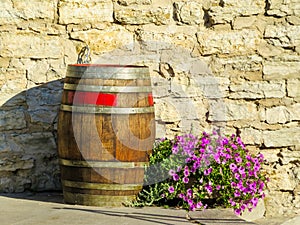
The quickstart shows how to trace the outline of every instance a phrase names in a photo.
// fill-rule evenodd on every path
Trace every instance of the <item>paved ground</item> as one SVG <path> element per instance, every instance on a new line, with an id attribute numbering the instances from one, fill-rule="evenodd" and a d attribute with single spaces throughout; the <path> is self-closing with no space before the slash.
<path id="1" fill-rule="evenodd" d="M 0 196 L 0 224 L 3 225 L 80 225 L 150 225 L 158 224 L 167 225 L 187 225 L 191 224 L 216 225 L 256 224 L 263 225 L 300 225 L 300 217 L 288 218 L 281 217 L 275 218 L 262 219 L 252 222 L 248 222 L 234 215 L 231 209 L 213 209 L 202 211 L 192 212 L 188 214 L 183 210 L 173 209 L 165 209 L 156 207 L 134 208 L 111 208 L 93 207 L 63 204 L 63 196 L 59 193 L 41 193 L 37 194 L 25 193 L 20 194 L 9 194 Z"/>

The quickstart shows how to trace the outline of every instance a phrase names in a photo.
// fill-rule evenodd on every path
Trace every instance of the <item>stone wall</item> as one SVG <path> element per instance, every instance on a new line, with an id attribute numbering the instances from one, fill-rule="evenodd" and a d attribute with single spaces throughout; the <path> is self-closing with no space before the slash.
<path id="1" fill-rule="evenodd" d="M 0 11 L 0 65 L 1 69 L 0 82 L 0 192 L 12 192 L 54 190 L 60 189 L 56 139 L 57 116 L 62 88 L 62 79 L 65 75 L 67 65 L 76 62 L 78 51 L 88 43 L 92 53 L 91 58 L 93 63 L 122 63 L 149 65 L 153 86 L 157 131 L 157 137 L 168 136 L 188 132 L 198 133 L 202 131 L 217 128 L 228 134 L 233 133 L 239 134 L 252 152 L 262 152 L 269 162 L 265 169 L 271 177 L 265 202 L 268 216 L 282 214 L 300 213 L 300 41 L 300 5 L 298 0 L 139 0 L 2 0 Z"/>

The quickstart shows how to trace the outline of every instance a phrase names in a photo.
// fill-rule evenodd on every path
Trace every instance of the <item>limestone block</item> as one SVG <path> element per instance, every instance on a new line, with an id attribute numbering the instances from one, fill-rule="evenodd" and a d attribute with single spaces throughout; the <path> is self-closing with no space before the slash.
<path id="1" fill-rule="evenodd" d="M 13 69 L 8 68 L 8 69 L 3 71 L 3 74 L 1 74 L 0 83 L 0 94 L 1 96 L 0 101 L 0 105 L 3 105 L 5 102 L 7 105 L 7 101 L 12 102 L 12 98 L 16 98 L 15 96 L 26 88 L 27 83 L 26 76 L 26 71 L 22 69 L 17 69 L 11 68 Z"/>
<path id="2" fill-rule="evenodd" d="M 2 71 L 4 72 L 2 76 L 1 75 L 2 85 L 0 86 L 0 90 L 1 92 L 12 93 L 20 92 L 20 91 L 25 89 L 26 87 L 26 71 L 22 69 L 7 68 L 9 69 Z"/>
<path id="3" fill-rule="evenodd" d="M 295 103 L 297 104 L 294 104 L 290 106 L 287 107 L 290 114 L 290 117 L 291 121 L 298 121 L 296 120 L 300 121 L 300 103 Z"/>
<path id="4" fill-rule="evenodd" d="M 292 0 L 288 1 L 284 0 L 268 0 L 268 5 L 267 12 L 266 10 L 267 15 L 271 15 L 281 17 L 288 15 L 300 15 L 300 10 L 299 1 L 297 0 Z"/>
<path id="5" fill-rule="evenodd" d="M 59 81 L 54 81 L 49 84 L 27 90 L 26 94 L 26 98 L 28 107 L 28 112 L 30 119 L 31 124 L 36 124 L 43 125 L 44 129 L 48 129 L 52 127 L 56 117 L 57 117 L 58 109 L 60 104 L 62 91 L 62 83 Z"/>
<path id="6" fill-rule="evenodd" d="M 51 132 L 44 132 L 42 133 L 37 133 L 17 134 L 13 134 L 9 137 L 8 137 L 10 144 L 11 142 L 12 151 L 21 151 L 26 152 L 27 155 L 40 153 L 45 155 L 49 153 L 55 153 L 57 148 L 53 135 Z"/>
<path id="7" fill-rule="evenodd" d="M 263 64 L 263 72 L 264 78 L 268 80 L 277 79 L 282 79 L 297 78 L 299 77 L 300 69 L 300 60 L 299 62 L 295 61 L 288 61 L 290 62 L 282 61 L 264 61 Z"/>
<path id="8" fill-rule="evenodd" d="M 21 57 L 34 58 L 61 58 L 63 55 L 63 51 L 62 38 L 56 36 L 38 35 L 32 32 L 24 31 L 13 33 L 4 33 L 4 32 L 0 34 L 0 55 L 4 57 L 23 58 Z"/>
<path id="9" fill-rule="evenodd" d="M 26 128 L 26 123 L 25 119 L 24 110 L 23 109 L 15 108 L 17 109 L 7 110 L 1 110 L 0 113 L 0 129 L 1 131 L 16 130 L 14 129 L 18 130 L 21 129 Z"/>
<path id="10" fill-rule="evenodd" d="M 246 102 L 242 102 L 228 101 L 220 100 L 218 101 L 210 101 L 209 112 L 209 118 L 208 116 L 209 121 L 236 121 L 238 120 L 253 121 L 258 119 L 259 115 L 258 111 L 255 104 L 254 103 Z"/>
<path id="11" fill-rule="evenodd" d="M 44 83 L 47 81 L 47 72 L 49 69 L 49 65 L 46 60 L 40 60 L 30 65 L 29 64 L 27 68 L 28 70 L 28 80 L 29 80 L 35 83 L 35 84 L 39 84 Z"/>
<path id="12" fill-rule="evenodd" d="M 239 16 L 248 16 L 252 15 L 263 14 L 264 12 L 265 5 L 265 1 L 263 0 L 238 1 L 232 0 L 221 0 L 223 1 L 216 0 L 212 5 L 212 6 L 209 11 L 209 14 L 214 24 L 230 22 L 231 21 L 236 17 Z"/>
<path id="13" fill-rule="evenodd" d="M 204 55 L 220 54 L 231 55 L 248 55 L 255 51 L 257 45 L 259 44 L 260 40 L 258 32 L 255 30 L 249 30 L 227 31 L 221 31 L 217 33 L 211 30 L 204 30 L 206 31 L 201 31 L 197 33 L 197 39 L 199 43 L 200 52 Z"/>
<path id="14" fill-rule="evenodd" d="M 25 187 L 28 189 L 30 187 L 31 183 L 31 179 L 30 179 L 27 177 L 21 177 L 17 176 L 12 173 L 8 173 L 7 176 L 1 176 L 0 179 L 0 191 L 3 192 L 23 192 L 25 191 Z"/>
<path id="15" fill-rule="evenodd" d="M 262 151 L 263 156 L 264 154 L 264 158 L 268 163 L 272 163 L 279 162 L 279 157 L 280 149 L 269 149 Z"/>
<path id="16" fill-rule="evenodd" d="M 10 152 L 10 147 L 8 142 L 7 142 L 5 133 L 2 133 L 1 131 L 0 136 L 0 150 L 1 154 L 5 153 Z"/>
<path id="17" fill-rule="evenodd" d="M 111 0 L 60 0 L 59 3 L 59 24 L 75 24 L 90 23 L 109 22 L 113 22 L 113 4 Z"/>
<path id="18" fill-rule="evenodd" d="M 41 86 L 27 90 L 26 95 L 26 99 L 28 107 L 28 111 L 29 110 L 33 108 L 39 108 L 43 106 L 56 106 L 60 104 L 61 96 L 62 89 L 63 85 L 61 81 L 54 81 Z"/>
<path id="19" fill-rule="evenodd" d="M 152 2 L 152 0 L 118 0 L 117 3 L 124 6 L 135 5 L 150 5 Z"/>
<path id="20" fill-rule="evenodd" d="M 155 113 L 157 118 L 166 123 L 170 123 L 178 121 L 180 121 L 182 118 L 179 111 L 180 109 L 175 105 L 177 104 L 172 103 L 172 100 L 170 99 L 166 100 L 162 99 L 156 101 Z"/>
<path id="21" fill-rule="evenodd" d="M 266 211 L 265 204 L 263 200 L 261 199 L 259 199 L 257 206 L 250 212 L 247 210 L 245 210 L 241 216 L 238 216 L 244 220 L 249 221 L 254 221 L 258 219 L 263 218 Z"/>
<path id="22" fill-rule="evenodd" d="M 177 54 L 180 54 L 180 50 L 185 57 L 187 54 L 190 59 L 192 58 L 190 53 L 195 47 L 196 40 L 195 33 L 197 32 L 197 28 L 193 26 L 179 26 L 171 24 L 164 26 L 157 26 L 153 24 L 147 24 L 149 25 L 144 25 L 142 29 L 136 31 L 137 39 L 141 45 L 141 49 L 149 51 L 161 51 L 159 50 L 168 51 L 175 51 L 169 54 L 174 54 L 174 57 L 178 58 Z M 171 58 L 171 56 L 168 57 Z"/>
<path id="23" fill-rule="evenodd" d="M 264 37 L 268 39 L 269 43 L 270 43 L 275 46 L 286 47 L 293 48 L 291 47 L 299 46 L 300 44 L 300 26 L 298 25 L 268 25 L 265 30 Z"/>
<path id="24" fill-rule="evenodd" d="M 289 110 L 284 106 L 277 106 L 279 107 L 275 107 L 266 109 L 266 119 L 267 123 L 272 124 L 283 123 L 283 124 L 288 122 L 291 120 L 291 116 Z"/>
<path id="25" fill-rule="evenodd" d="M 107 52 L 111 51 L 117 48 L 128 48 L 129 51 L 131 47 L 132 49 L 133 38 L 133 34 L 124 28 L 120 26 L 113 26 L 104 30 L 90 29 L 92 30 L 84 31 L 72 32 L 71 34 L 71 38 L 78 39 L 88 44 L 92 52 L 96 54 Z"/>
<path id="26" fill-rule="evenodd" d="M 280 191 L 278 190 L 293 191 L 297 184 L 297 183 L 290 167 L 290 165 L 282 165 L 284 166 L 277 167 L 275 171 L 272 172 L 272 174 L 270 174 L 270 181 L 268 184 L 268 188 L 270 189 Z"/>
<path id="27" fill-rule="evenodd" d="M 285 83 L 284 81 L 280 81 L 266 82 L 265 81 L 257 82 L 253 81 L 255 82 L 244 82 L 241 84 L 234 84 L 230 85 L 230 90 L 232 93 L 230 94 L 230 98 L 239 99 L 249 99 L 270 98 L 281 98 L 285 96 Z"/>
<path id="28" fill-rule="evenodd" d="M 265 200 L 264 198 L 266 208 L 266 212 L 265 216 L 268 218 L 269 217 L 275 217 L 279 215 L 285 215 L 285 216 L 289 215 L 293 213 L 293 210 L 290 209 L 292 200 L 293 200 L 293 196 L 287 192 L 276 191 L 272 191 L 267 194 Z"/>
<path id="29" fill-rule="evenodd" d="M 298 16 L 289 16 L 288 15 L 287 20 L 290 24 L 296 25 L 300 25 L 300 17 Z"/>
<path id="30" fill-rule="evenodd" d="M 261 131 L 257 130 L 258 129 L 249 128 L 245 128 L 241 130 L 241 134 L 240 135 L 242 139 L 245 144 L 249 144 L 253 145 L 256 144 L 260 145 L 262 142 Z"/>
<path id="31" fill-rule="evenodd" d="M 293 79 L 289 79 L 288 81 L 287 79 L 287 92 L 289 97 L 300 97 L 300 80 Z"/>
<path id="32" fill-rule="evenodd" d="M 245 28 L 249 28 L 253 25 L 256 20 L 256 17 L 252 16 L 250 17 L 237 17 L 235 18 L 233 23 L 233 27 L 235 30 L 239 30 Z"/>
<path id="33" fill-rule="evenodd" d="M 61 188 L 60 179 L 59 168 L 58 164 L 59 165 L 56 151 L 49 151 L 45 153 L 40 153 L 34 154 L 34 158 L 36 162 L 37 163 L 35 164 L 40 166 L 35 166 L 31 171 L 30 177 L 31 179 L 31 184 L 30 188 L 33 190 L 39 191 L 52 190 L 60 190 Z"/>
<path id="34" fill-rule="evenodd" d="M 182 23 L 190 25 L 197 24 L 204 24 L 204 18 L 203 20 L 204 14 L 203 8 L 202 4 L 196 1 L 187 1 L 185 2 L 175 2 L 174 5 L 175 9 L 175 13 L 177 20 L 178 21 Z"/>
<path id="35" fill-rule="evenodd" d="M 270 131 L 262 131 L 262 135 L 263 141 L 266 147 L 277 147 L 288 146 L 299 145 L 300 141 L 299 137 L 300 133 L 300 127 L 293 127 L 291 128 L 283 128 L 278 130 Z"/>
<path id="36" fill-rule="evenodd" d="M 22 169 L 23 170 L 27 169 L 31 169 L 34 165 L 34 159 L 32 158 L 23 158 L 17 155 L 13 157 L 9 157 L 9 159 L 6 157 L 1 160 L 0 161 L 0 172 L 5 171 L 14 171 Z"/>
<path id="37" fill-rule="evenodd" d="M 139 25 L 153 23 L 157 25 L 161 25 L 169 23 L 172 17 L 171 11 L 172 9 L 170 5 L 169 7 L 163 6 L 148 7 L 150 6 L 142 7 L 144 6 L 135 7 L 131 6 L 127 7 L 119 6 L 114 8 L 114 16 L 115 20 L 122 24 Z"/>
<path id="38" fill-rule="evenodd" d="M 211 76 L 196 76 L 191 79 L 191 84 L 192 86 L 188 88 L 186 92 L 190 94 L 193 90 L 195 94 L 198 93 L 198 95 L 202 96 L 208 99 L 216 99 L 221 98 L 227 96 L 228 89 L 229 83 L 230 82 L 228 78 L 223 78 Z"/>
<path id="39" fill-rule="evenodd" d="M 231 68 L 236 71 L 242 71 L 244 75 L 246 71 L 247 72 L 257 72 L 261 71 L 262 67 L 262 60 L 263 60 L 260 56 L 256 55 L 247 55 L 243 56 L 235 56 L 223 58 L 224 57 L 216 58 L 212 63 L 212 65 L 216 67 L 221 66 L 222 69 L 219 71 L 222 71 L 226 66 Z M 229 71 L 231 77 L 233 71 Z M 216 71 L 216 72 L 220 72 L 218 71 Z"/>
<path id="40" fill-rule="evenodd" d="M 261 56 L 265 57 L 263 58 L 268 58 L 273 56 L 277 56 L 281 54 L 283 52 L 282 48 L 273 46 L 274 45 L 269 44 L 265 41 L 261 41 L 260 45 L 258 46 L 257 50 Z"/>
<path id="41" fill-rule="evenodd" d="M 45 21 L 53 21 L 55 16 L 56 10 L 56 0 L 33 0 L 29 1 L 15 0 L 2 0 L 1 2 L 0 15 L 0 24 L 11 24 L 20 22 L 26 20 L 38 19 L 42 19 Z"/>
<path id="42" fill-rule="evenodd" d="M 300 151 L 293 151 L 286 149 L 285 149 L 281 151 L 279 155 L 280 155 L 280 160 L 283 165 L 290 164 L 288 163 L 295 162 L 299 162 L 300 160 Z"/>
<path id="43" fill-rule="evenodd" d="M 44 21 L 42 22 L 33 22 L 28 24 L 28 28 L 33 31 L 44 34 L 51 35 L 65 35 L 67 34 L 66 27 L 63 25 L 56 24 L 52 23 L 45 23 Z"/>

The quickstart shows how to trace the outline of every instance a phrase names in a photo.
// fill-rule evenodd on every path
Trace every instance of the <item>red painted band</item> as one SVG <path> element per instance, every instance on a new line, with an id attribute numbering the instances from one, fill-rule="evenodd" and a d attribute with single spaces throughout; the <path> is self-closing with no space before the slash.
<path id="1" fill-rule="evenodd" d="M 73 92 L 75 91 L 69 91 L 67 96 L 69 105 L 70 104 L 90 104 L 100 106 L 116 106 L 117 104 L 117 95 L 115 94 L 102 93 L 94 92 L 85 92 L 79 91 Z M 148 93 L 148 98 L 149 106 L 153 106 L 154 104 L 152 93 Z"/>
<path id="2" fill-rule="evenodd" d="M 154 104 L 153 96 L 152 93 L 149 93 L 148 96 L 148 101 L 150 106 L 153 106 Z"/>
<path id="3" fill-rule="evenodd" d="M 74 92 L 68 92 L 68 101 L 69 103 L 78 104 L 89 104 L 107 106 L 116 106 L 117 104 L 117 95 L 113 94 L 102 93 L 94 92 L 85 92 L 78 91 Z"/>

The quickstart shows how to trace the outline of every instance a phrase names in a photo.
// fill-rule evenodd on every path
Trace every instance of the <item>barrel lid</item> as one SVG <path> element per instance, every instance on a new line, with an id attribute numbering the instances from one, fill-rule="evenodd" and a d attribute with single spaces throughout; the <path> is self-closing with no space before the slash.
<path id="1" fill-rule="evenodd" d="M 130 65 L 105 64 L 69 64 L 67 70 L 67 77 L 82 78 L 88 78 L 115 79 L 150 79 L 149 70 L 148 66 Z"/>

